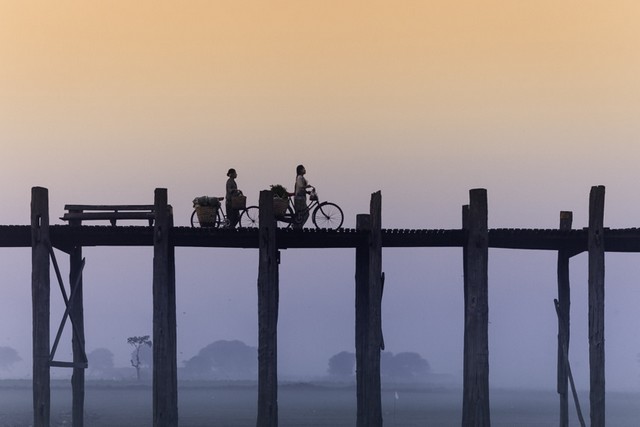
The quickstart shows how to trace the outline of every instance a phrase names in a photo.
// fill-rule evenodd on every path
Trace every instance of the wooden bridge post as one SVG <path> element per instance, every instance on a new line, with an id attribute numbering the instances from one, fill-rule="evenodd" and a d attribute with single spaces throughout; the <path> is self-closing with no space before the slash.
<path id="1" fill-rule="evenodd" d="M 379 427 L 383 424 L 381 401 L 380 356 L 382 346 L 381 313 L 382 285 L 382 247 L 381 224 L 381 191 L 371 194 L 370 209 L 370 229 L 368 241 L 368 270 L 367 274 L 368 284 L 367 294 L 366 325 L 364 348 L 364 353 L 362 359 L 362 365 L 363 369 L 362 378 L 364 394 L 363 399 L 362 425 L 369 427 Z"/>
<path id="2" fill-rule="evenodd" d="M 589 209 L 588 248 L 588 274 L 589 326 L 590 393 L 590 407 L 591 427 L 601 427 L 605 425 L 605 351 L 604 328 L 604 280 L 605 276 L 604 219 L 604 209 L 605 189 L 604 185 L 591 187 Z"/>
<path id="3" fill-rule="evenodd" d="M 367 399 L 367 388 L 364 380 L 367 369 L 365 366 L 365 356 L 368 343 L 368 337 L 367 332 L 369 328 L 368 316 L 369 310 L 369 236 L 371 227 L 369 214 L 362 214 L 356 216 L 356 229 L 367 233 L 367 237 L 361 244 L 356 247 L 355 292 L 355 333 L 356 367 L 357 421 L 357 427 L 367 427 L 364 416 Z"/>
<path id="4" fill-rule="evenodd" d="M 570 336 L 570 280 L 569 261 L 572 254 L 566 249 L 560 249 L 558 252 L 557 265 L 558 307 L 558 337 L 557 370 L 557 389 L 560 399 L 560 427 L 568 427 L 569 423 L 568 402 L 568 373 L 566 359 L 568 355 Z M 560 212 L 560 230 L 570 230 L 572 227 L 572 212 L 566 211 Z"/>
<path id="5" fill-rule="evenodd" d="M 70 311 L 70 318 L 74 325 L 72 339 L 72 343 L 73 359 L 74 365 L 71 382 L 72 386 L 72 423 L 73 427 L 82 427 L 84 423 L 85 378 L 85 368 L 77 366 L 87 362 L 85 352 L 84 313 L 83 309 L 82 254 L 82 246 L 74 245 L 69 252 L 70 261 L 69 284 L 73 287 L 70 291 L 74 296 Z M 81 220 L 77 219 L 73 219 L 69 221 L 69 226 L 77 226 L 81 225 Z"/>
<path id="6" fill-rule="evenodd" d="M 33 187 L 31 194 L 31 232 L 32 254 L 32 280 L 33 356 L 33 405 L 34 427 L 48 427 L 50 423 L 50 367 L 49 363 L 50 353 L 50 289 L 49 220 L 48 189 L 40 187 Z"/>
<path id="7" fill-rule="evenodd" d="M 258 402 L 257 427 L 278 427 L 278 409 L 277 396 L 278 392 L 277 375 L 277 329 L 279 302 L 279 256 L 276 239 L 276 223 L 273 208 L 273 195 L 271 191 L 261 191 L 259 201 L 259 266 L 257 288 L 258 286 L 258 311 L 259 334 L 258 361 L 259 366 L 258 381 Z"/>
<path id="8" fill-rule="evenodd" d="M 175 250 L 171 240 L 171 229 L 173 225 L 173 216 L 167 201 L 167 190 L 160 188 L 155 190 L 154 207 L 155 216 L 154 233 L 153 286 L 153 425 L 157 427 L 174 427 L 178 425 L 177 383 L 177 358 L 175 280 Z"/>
<path id="9" fill-rule="evenodd" d="M 472 189 L 470 193 L 470 202 L 467 214 L 463 214 L 463 224 L 466 228 L 468 236 L 463 255 L 464 265 L 464 280 L 465 310 L 464 333 L 463 390 L 463 405 L 462 426 L 490 427 L 489 389 L 488 336 L 488 222 L 487 193 L 485 189 Z"/>

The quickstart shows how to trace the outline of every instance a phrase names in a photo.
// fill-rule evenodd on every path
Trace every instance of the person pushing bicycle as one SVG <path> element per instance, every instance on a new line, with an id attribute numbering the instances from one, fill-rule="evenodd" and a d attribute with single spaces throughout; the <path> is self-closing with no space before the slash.
<path id="1" fill-rule="evenodd" d="M 240 216 L 240 209 L 234 209 L 232 205 L 232 198 L 235 196 L 241 196 L 242 192 L 238 188 L 235 180 L 237 177 L 237 173 L 234 168 L 230 168 L 227 173 L 228 179 L 226 183 L 226 191 L 225 202 L 226 206 L 227 218 L 229 222 L 229 227 L 234 228 L 238 224 Z"/>
<path id="2" fill-rule="evenodd" d="M 310 193 L 306 190 L 313 187 L 308 182 L 304 175 L 306 174 L 306 168 L 302 165 L 297 165 L 296 172 L 297 175 L 294 190 L 294 202 L 295 214 L 300 216 L 300 220 L 293 223 L 293 227 L 297 229 L 302 229 L 309 216 L 309 212 L 307 208 L 307 194 Z"/>

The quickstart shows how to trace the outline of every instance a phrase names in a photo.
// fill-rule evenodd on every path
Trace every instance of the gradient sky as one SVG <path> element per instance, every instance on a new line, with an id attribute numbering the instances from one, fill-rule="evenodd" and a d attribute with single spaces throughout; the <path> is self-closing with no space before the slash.
<path id="1" fill-rule="evenodd" d="M 574 210 L 574 227 L 586 227 L 589 188 L 594 184 L 607 186 L 605 225 L 613 228 L 640 226 L 640 204 L 637 193 L 640 123 L 640 4 L 636 1 L 342 1 L 135 1 L 0 1 L 0 187 L 2 224 L 28 224 L 31 186 L 49 187 L 52 223 L 58 223 L 66 203 L 152 204 L 154 187 L 167 187 L 177 225 L 187 225 L 193 196 L 223 194 L 227 168 L 237 168 L 239 185 L 255 205 L 259 191 L 277 183 L 293 187 L 296 164 L 303 163 L 321 198 L 338 202 L 345 211 L 347 227 L 353 227 L 356 214 L 367 212 L 370 193 L 382 190 L 385 228 L 460 228 L 460 206 L 468 202 L 468 189 L 482 187 L 489 189 L 489 227 L 557 227 L 559 210 Z M 555 387 L 555 253 L 490 251 L 490 348 L 492 381 L 498 385 Z M 460 249 L 384 250 L 387 283 L 382 309 L 388 351 L 419 351 L 437 371 L 459 375 L 462 368 L 462 262 Z M 280 372 L 322 374 L 330 355 L 353 348 L 353 251 L 285 251 L 281 267 Z M 240 339 L 250 344 L 257 343 L 257 252 L 179 248 L 177 258 L 180 361 L 216 339 Z M 87 348 L 109 347 L 123 366 L 127 364 L 126 336 L 151 333 L 151 248 L 87 248 L 86 277 Z M 638 255 L 607 255 L 607 386 L 640 389 L 639 289 Z M 30 250 L 1 249 L 0 258 L 4 295 L 0 300 L 0 345 L 12 345 L 28 360 L 30 353 Z M 581 255 L 573 262 L 572 355 L 578 387 L 588 388 L 586 293 L 586 260 Z M 520 372 L 528 364 L 531 377 Z"/>

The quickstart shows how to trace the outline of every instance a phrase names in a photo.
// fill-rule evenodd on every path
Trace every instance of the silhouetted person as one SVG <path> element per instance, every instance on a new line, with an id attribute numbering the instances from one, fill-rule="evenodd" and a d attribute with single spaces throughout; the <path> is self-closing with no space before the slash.
<path id="1" fill-rule="evenodd" d="M 305 167 L 302 165 L 298 165 L 296 169 L 297 176 L 296 178 L 294 192 L 294 205 L 296 218 L 300 221 L 293 222 L 293 228 L 301 229 L 310 215 L 307 209 L 307 189 L 311 187 L 305 177 L 306 171 Z"/>
<path id="2" fill-rule="evenodd" d="M 234 168 L 230 168 L 227 173 L 228 179 L 226 183 L 226 194 L 225 198 L 227 218 L 229 222 L 229 227 L 234 228 L 237 224 L 239 220 L 239 209 L 232 209 L 232 198 L 235 196 L 239 196 L 243 194 L 238 188 L 235 180 L 237 177 L 237 173 Z"/>

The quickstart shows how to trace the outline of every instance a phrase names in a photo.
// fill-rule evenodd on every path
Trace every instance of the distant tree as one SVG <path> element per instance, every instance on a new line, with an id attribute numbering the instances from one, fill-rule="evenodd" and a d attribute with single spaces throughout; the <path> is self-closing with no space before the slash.
<path id="1" fill-rule="evenodd" d="M 395 355 L 389 352 L 381 352 L 381 376 L 395 380 L 416 380 L 422 378 L 432 370 L 427 360 L 415 352 L 402 352 Z"/>
<path id="2" fill-rule="evenodd" d="M 191 358 L 184 361 L 184 370 L 186 375 L 190 377 L 201 378 L 205 378 L 213 375 L 213 362 L 208 358 L 200 354 L 197 354 Z"/>
<path id="3" fill-rule="evenodd" d="M 395 355 L 393 359 L 393 368 L 392 375 L 399 378 L 408 379 L 424 376 L 430 372 L 430 366 L 427 360 L 423 358 L 416 352 L 402 352 Z"/>
<path id="4" fill-rule="evenodd" d="M 127 338 L 128 344 L 134 347 L 134 349 L 131 355 L 131 364 L 136 370 L 137 378 L 138 382 L 141 378 L 140 372 L 142 367 L 146 366 L 150 366 L 150 364 L 146 363 L 142 351 L 143 347 L 152 348 L 152 343 L 149 334 L 145 336 L 134 336 Z"/>
<path id="5" fill-rule="evenodd" d="M 0 369 L 5 370 L 11 370 L 12 365 L 22 360 L 19 356 L 17 351 L 11 347 L 6 346 L 2 346 L 0 349 Z"/>
<path id="6" fill-rule="evenodd" d="M 139 356 L 141 363 L 144 368 L 152 368 L 153 364 L 153 354 L 152 347 L 150 346 L 144 346 L 140 348 Z"/>
<path id="7" fill-rule="evenodd" d="M 343 351 L 334 355 L 329 359 L 328 365 L 328 373 L 333 376 L 340 377 L 350 377 L 354 375 L 355 369 L 356 358 L 354 353 L 345 351 Z"/>
<path id="8" fill-rule="evenodd" d="M 381 375 L 384 376 L 388 376 L 392 368 L 391 367 L 393 363 L 393 352 L 383 351 L 380 354 L 380 367 Z"/>
<path id="9" fill-rule="evenodd" d="M 188 360 L 184 361 L 185 368 L 185 372 L 188 376 L 202 378 L 213 378 L 217 377 L 241 379 L 252 378 L 257 374 L 257 348 L 249 346 L 238 340 L 220 340 L 212 343 L 201 349 L 197 355 Z"/>
<path id="10" fill-rule="evenodd" d="M 98 348 L 87 354 L 88 361 L 89 363 L 88 370 L 90 374 L 96 377 L 102 377 L 109 376 L 114 369 L 114 356 L 112 352 L 105 348 Z"/>

